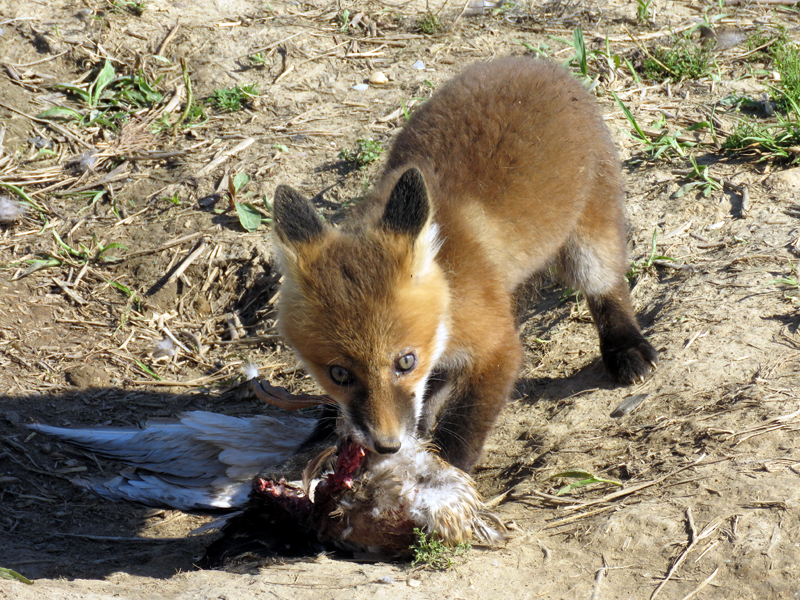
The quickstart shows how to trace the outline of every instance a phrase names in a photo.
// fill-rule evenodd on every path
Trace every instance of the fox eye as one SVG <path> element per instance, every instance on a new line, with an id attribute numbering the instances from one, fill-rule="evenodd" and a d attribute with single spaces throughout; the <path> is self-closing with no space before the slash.
<path id="1" fill-rule="evenodd" d="M 416 356 L 412 353 L 408 353 L 397 360 L 396 364 L 396 368 L 398 372 L 404 373 L 409 371 L 415 367 L 416 363 Z"/>
<path id="2" fill-rule="evenodd" d="M 338 365 L 334 365 L 329 368 L 329 376 L 336 384 L 341 385 L 346 385 L 352 382 L 353 376 L 350 370 L 344 367 Z"/>

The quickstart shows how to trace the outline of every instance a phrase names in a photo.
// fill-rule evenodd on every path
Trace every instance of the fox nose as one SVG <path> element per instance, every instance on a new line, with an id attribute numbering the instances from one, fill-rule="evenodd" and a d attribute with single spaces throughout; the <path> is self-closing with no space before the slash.
<path id="1" fill-rule="evenodd" d="M 398 452 L 401 447 L 401 442 L 399 438 L 393 437 L 373 436 L 373 443 L 375 451 L 380 454 L 392 454 Z"/>

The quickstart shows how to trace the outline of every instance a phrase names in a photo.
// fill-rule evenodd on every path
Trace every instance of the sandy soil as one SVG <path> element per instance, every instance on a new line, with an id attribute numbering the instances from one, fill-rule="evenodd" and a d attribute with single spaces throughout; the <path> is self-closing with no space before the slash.
<path id="1" fill-rule="evenodd" d="M 652 1 L 649 24 L 637 20 L 637 2 L 537 2 L 471 16 L 460 1 L 433 5 L 445 28 L 431 36 L 418 31 L 425 4 L 148 0 L 141 16 L 103 2 L 0 0 L 0 181 L 23 187 L 45 210 L 0 227 L 0 543 L 0 564 L 34 580 L 33 585 L 0 579 L 0 598 L 464 598 L 650 598 L 668 575 L 656 598 L 800 598 L 800 473 L 798 384 L 797 286 L 774 281 L 796 276 L 799 174 L 786 163 L 724 153 L 706 129 L 685 133 L 699 143 L 690 153 L 726 188 L 703 195 L 698 188 L 677 195 L 691 166 L 685 157 L 652 161 L 611 95 L 615 90 L 642 125 L 676 131 L 713 117 L 723 138 L 739 118 L 723 101 L 736 94 L 762 99 L 772 83 L 771 67 L 748 56 L 742 44 L 717 53 L 713 75 L 679 83 L 636 82 L 623 62 L 612 72 L 604 56 L 591 55 L 588 72 L 625 164 L 631 257 L 641 268 L 632 293 L 644 332 L 660 352 L 660 366 L 644 384 L 629 388 L 611 386 L 600 363 L 595 331 L 585 306 L 549 282 L 520 294 L 520 322 L 527 358 L 518 386 L 475 474 L 481 492 L 518 534 L 500 550 L 474 550 L 447 572 L 433 572 L 400 564 L 366 564 L 329 557 L 226 571 L 195 571 L 193 565 L 211 538 L 186 536 L 209 517 L 100 502 L 70 483 L 74 476 L 113 474 L 116 468 L 24 429 L 32 421 L 61 425 L 125 425 L 199 408 L 241 415 L 265 410 L 239 385 L 244 362 L 257 363 L 263 376 L 299 392 L 315 388 L 274 334 L 273 300 L 278 287 L 266 224 L 247 234 L 229 208 L 227 180 L 242 172 L 253 177 L 240 196 L 262 210 L 279 182 L 303 189 L 332 218 L 378 174 L 380 160 L 361 171 L 342 163 L 338 153 L 364 137 L 388 143 L 404 121 L 403 111 L 468 64 L 542 45 L 558 62 L 570 59 L 573 27 L 582 26 L 589 50 L 604 51 L 640 64 L 643 49 L 665 43 L 670 32 L 722 15 L 717 3 Z M 113 133 L 62 121 L 60 130 L 32 117 L 58 102 L 80 108 L 54 85 L 86 77 L 108 57 L 120 74 L 142 69 L 166 96 L 160 110 L 184 85 L 179 59 L 185 59 L 195 98 L 207 98 L 215 89 L 256 82 L 260 93 L 241 111 L 226 114 L 208 108 L 209 120 L 174 134 L 143 127 L 122 151 Z M 795 10 L 754 6 L 725 8 L 722 21 L 744 30 L 787 28 L 789 38 L 797 41 Z M 622 487 L 590 485 L 556 499 L 554 474 L 574 466 L 621 481 Z M 123 243 L 94 261 L 60 255 L 53 231 L 71 246 Z M 188 349 L 167 362 L 149 355 L 167 327 Z M 104 161 L 83 173 L 64 165 L 94 148 L 106 152 Z M 62 257 L 58 265 L 20 277 L 27 263 L 43 253 Z M 203 239 L 205 247 L 182 277 L 166 277 Z M 621 401 L 643 399 L 636 410 L 617 419 L 610 416 Z M 385 73 L 389 83 L 355 91 L 375 70 Z M 676 260 L 646 267 L 655 230 L 658 254 Z M 103 197 L 58 194 L 82 188 L 107 191 Z M 38 137 L 54 152 L 43 155 L 34 147 Z M 106 177 L 123 163 L 120 179 Z M 349 28 L 337 18 L 347 8 Z M 133 300 L 110 281 L 136 293 Z M 202 341 L 201 353 L 187 336 Z"/>

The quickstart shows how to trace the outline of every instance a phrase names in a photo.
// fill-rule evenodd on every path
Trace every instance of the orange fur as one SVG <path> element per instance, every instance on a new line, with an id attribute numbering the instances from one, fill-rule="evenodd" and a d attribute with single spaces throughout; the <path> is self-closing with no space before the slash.
<path id="1" fill-rule="evenodd" d="M 589 94 L 580 83 L 555 64 L 529 59 L 503 59 L 473 66 L 437 91 L 396 138 L 383 176 L 367 199 L 339 229 L 320 224 L 310 206 L 289 188 L 279 188 L 275 198 L 276 228 L 286 277 L 279 309 L 281 330 L 321 385 L 342 407 L 346 432 L 374 451 L 395 452 L 404 437 L 432 435 L 447 460 L 469 470 L 479 457 L 485 438 L 514 385 L 522 355 L 513 315 L 512 294 L 529 276 L 553 263 L 559 266 L 566 283 L 585 291 L 598 328 L 604 361 L 612 377 L 625 383 L 643 377 L 656 361 L 656 353 L 641 335 L 634 320 L 624 276 L 626 266 L 621 176 L 614 146 Z M 330 366 L 344 367 L 353 379 L 341 386 L 332 379 Z M 407 373 L 398 367 L 401 356 L 414 354 L 417 364 Z"/>

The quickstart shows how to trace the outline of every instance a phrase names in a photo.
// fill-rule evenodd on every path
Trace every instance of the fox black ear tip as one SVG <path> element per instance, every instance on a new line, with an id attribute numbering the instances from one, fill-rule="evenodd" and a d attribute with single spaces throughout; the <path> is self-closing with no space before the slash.
<path id="1" fill-rule="evenodd" d="M 289 185 L 281 184 L 276 187 L 274 195 L 274 202 L 277 204 L 286 204 L 293 201 L 295 202 L 302 197 L 300 193 Z"/>
<path id="2" fill-rule="evenodd" d="M 401 178 L 406 179 L 412 179 L 424 184 L 424 178 L 422 173 L 420 169 L 416 166 L 412 166 L 404 172 Z"/>

